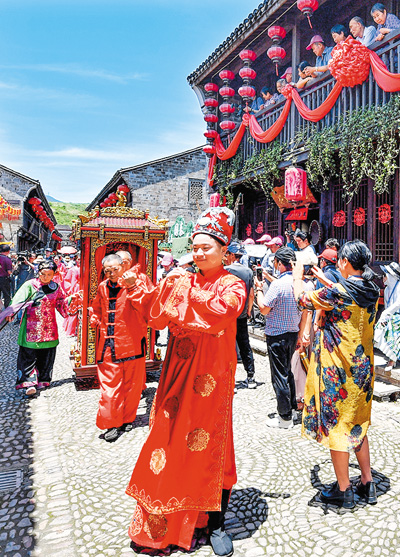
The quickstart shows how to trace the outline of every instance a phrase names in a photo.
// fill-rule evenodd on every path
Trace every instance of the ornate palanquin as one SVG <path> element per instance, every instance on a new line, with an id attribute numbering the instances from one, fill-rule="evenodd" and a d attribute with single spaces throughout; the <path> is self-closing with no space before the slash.
<path id="1" fill-rule="evenodd" d="M 142 211 L 121 205 L 102 208 L 97 207 L 87 215 L 79 215 L 79 220 L 73 221 L 72 239 L 81 245 L 81 287 L 83 291 L 83 306 L 79 313 L 78 331 L 76 344 L 70 349 L 76 378 L 76 388 L 97 388 L 96 345 L 96 330 L 89 325 L 89 308 L 97 292 L 98 285 L 103 279 L 101 262 L 104 256 L 119 250 L 130 251 L 134 264 L 139 263 L 142 271 L 155 283 L 156 279 L 157 257 L 158 242 L 164 240 L 167 233 L 166 227 L 167 221 L 150 217 L 147 211 Z M 148 345 L 146 361 L 146 366 L 151 368 L 154 364 L 154 331 L 148 329 Z"/>

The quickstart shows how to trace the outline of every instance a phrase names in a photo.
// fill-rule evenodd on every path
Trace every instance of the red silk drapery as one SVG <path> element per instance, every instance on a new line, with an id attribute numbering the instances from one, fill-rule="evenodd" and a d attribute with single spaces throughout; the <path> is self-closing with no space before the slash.
<path id="1" fill-rule="evenodd" d="M 216 162 L 216 159 L 217 157 L 215 153 L 209 160 L 209 167 L 207 179 L 208 184 L 211 188 L 213 186 L 214 182 L 213 178 L 214 170 Z"/>
<path id="2" fill-rule="evenodd" d="M 279 134 L 282 130 L 287 120 L 291 105 L 292 98 L 288 98 L 285 104 L 282 112 L 275 122 L 265 131 L 263 131 L 256 118 L 253 114 L 249 118 L 249 129 L 251 134 L 254 139 L 261 143 L 267 143 L 273 141 Z"/>
<path id="3" fill-rule="evenodd" d="M 371 68 L 375 79 L 379 87 L 386 92 L 396 92 L 400 90 L 400 74 L 396 74 L 389 72 L 386 66 L 376 53 L 371 51 L 370 56 Z"/>
<path id="4" fill-rule="evenodd" d="M 291 94 L 292 98 L 301 116 L 306 120 L 314 122 L 317 122 L 326 116 L 330 111 L 333 107 L 343 88 L 340 83 L 336 82 L 332 90 L 328 96 L 325 100 L 320 106 L 313 110 L 309 109 L 302 100 L 297 90 L 292 87 Z"/>
<path id="5" fill-rule="evenodd" d="M 229 146 L 225 149 L 222 142 L 219 133 L 216 137 L 215 140 L 216 154 L 220 160 L 226 160 L 233 157 L 235 155 L 243 137 L 247 125 L 243 120 Z"/>

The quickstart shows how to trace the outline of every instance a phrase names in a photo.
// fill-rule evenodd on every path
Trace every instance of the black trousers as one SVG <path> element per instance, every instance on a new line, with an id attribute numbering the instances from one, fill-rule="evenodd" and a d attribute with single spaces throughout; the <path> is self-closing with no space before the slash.
<path id="1" fill-rule="evenodd" d="M 243 318 L 241 319 L 237 319 L 237 327 L 236 340 L 241 358 L 249 379 L 253 378 L 255 373 L 254 360 L 252 349 L 251 349 L 248 331 L 247 318 Z"/>
<path id="2" fill-rule="evenodd" d="M 32 386 L 39 387 L 44 387 L 49 385 L 51 381 L 56 353 L 56 347 L 40 349 L 36 349 L 19 346 L 19 349 L 17 361 L 17 377 L 16 388 L 19 389 Z"/>
<path id="3" fill-rule="evenodd" d="M 9 277 L 0 277 L 0 293 L 2 293 L 3 294 L 4 306 L 7 307 L 10 305 L 11 299 L 11 281 Z"/>
<path id="4" fill-rule="evenodd" d="M 278 413 L 282 419 L 289 420 L 292 418 L 292 409 L 297 409 L 295 386 L 294 377 L 291 368 L 291 360 L 295 350 L 298 336 L 298 332 L 288 332 L 283 334 L 274 336 L 266 335 L 266 339 L 270 364 L 272 384 L 277 398 L 277 407 Z"/>

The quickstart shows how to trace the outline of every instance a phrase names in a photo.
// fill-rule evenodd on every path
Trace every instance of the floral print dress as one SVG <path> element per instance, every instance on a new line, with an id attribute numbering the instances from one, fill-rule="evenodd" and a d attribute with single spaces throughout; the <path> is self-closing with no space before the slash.
<path id="1" fill-rule="evenodd" d="M 320 330 L 316 332 L 305 389 L 302 431 L 303 436 L 315 440 L 332 450 L 346 452 L 360 448 L 370 424 L 374 377 L 373 354 L 373 331 L 376 309 L 371 311 L 356 304 L 340 283 L 331 288 L 323 288 L 313 292 L 302 293 L 298 302 L 301 309 L 323 309 L 325 313 Z"/>

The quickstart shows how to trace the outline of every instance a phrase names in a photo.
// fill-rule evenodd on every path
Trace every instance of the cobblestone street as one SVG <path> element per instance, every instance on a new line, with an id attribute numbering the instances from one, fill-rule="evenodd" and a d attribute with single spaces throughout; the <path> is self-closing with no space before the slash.
<path id="1" fill-rule="evenodd" d="M 0 445 L 0 554 L 8 556 L 133 556 L 127 531 L 135 504 L 124 492 L 137 457 L 148 432 L 148 415 L 157 384 L 149 381 L 133 431 L 123 434 L 115 443 L 109 444 L 100 438 L 95 422 L 99 391 L 76 392 L 69 357 L 70 342 L 60 329 L 61 341 L 57 355 L 54 380 L 50 389 L 30 401 L 14 390 L 18 327 L 12 323 L 0 333 L 1 374 L 0 379 Z M 280 556 L 400 556 L 399 513 L 400 509 L 400 402 L 373 402 L 373 424 L 370 430 L 371 457 L 378 488 L 378 505 L 369 507 L 359 501 L 353 512 L 324 507 L 313 501 L 318 488 L 335 480 L 328 452 L 318 445 L 301 438 L 299 421 L 292 430 L 273 430 L 264 426 L 266 417 L 275 411 L 275 402 L 268 374 L 267 358 L 256 355 L 257 390 L 239 389 L 234 402 L 234 425 L 238 475 L 238 482 L 233 492 L 227 517 L 227 530 L 233 536 L 236 555 L 250 557 L 265 555 Z M 211 547 L 205 546 L 196 552 L 199 557 L 212 556 Z M 238 366 L 237 381 L 244 379 L 243 367 Z M 3 479 L 11 478 L 13 472 L 15 487 L 4 483 Z M 359 473 L 352 455 L 353 477 Z"/>

